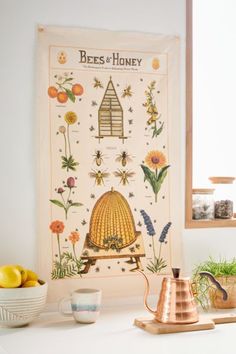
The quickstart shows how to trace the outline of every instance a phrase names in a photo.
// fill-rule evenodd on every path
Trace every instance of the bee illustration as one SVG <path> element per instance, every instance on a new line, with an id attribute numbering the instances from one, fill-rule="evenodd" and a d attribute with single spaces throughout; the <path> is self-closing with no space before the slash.
<path id="1" fill-rule="evenodd" d="M 118 156 L 115 161 L 120 162 L 121 162 L 122 166 L 125 167 L 127 163 L 128 162 L 132 162 L 132 159 L 131 159 L 129 154 L 125 151 L 122 151 Z"/>
<path id="2" fill-rule="evenodd" d="M 140 221 L 136 224 L 140 227 L 142 226 L 142 223 Z"/>
<path id="3" fill-rule="evenodd" d="M 97 104 L 97 102 L 96 101 L 92 101 L 91 104 L 92 106 L 96 106 Z"/>
<path id="4" fill-rule="evenodd" d="M 98 171 L 94 170 L 91 170 L 93 171 L 89 173 L 89 174 L 91 178 L 95 178 L 95 184 L 99 185 L 97 186 L 105 185 L 104 182 L 104 178 L 110 177 L 109 176 L 110 174 L 105 171 L 97 170 Z"/>
<path id="5" fill-rule="evenodd" d="M 134 176 L 135 174 L 134 172 L 130 171 L 123 170 L 123 171 L 119 169 L 118 170 L 114 172 L 114 174 L 116 177 L 120 177 L 120 184 L 121 182 L 123 186 L 124 185 L 129 184 L 128 178 L 130 178 Z"/>
<path id="6" fill-rule="evenodd" d="M 127 110 L 131 113 L 133 113 L 133 108 L 131 107 Z"/>
<path id="7" fill-rule="evenodd" d="M 129 193 L 129 198 L 130 198 L 134 197 L 134 193 L 132 192 Z"/>
<path id="8" fill-rule="evenodd" d="M 100 80 L 98 80 L 95 76 L 94 80 L 94 84 L 93 87 L 96 88 L 103 88 L 103 86 Z"/>
<path id="9" fill-rule="evenodd" d="M 100 150 L 96 150 L 94 155 L 92 156 L 96 157 L 94 159 L 94 163 L 95 161 L 97 166 L 98 166 L 102 165 L 100 164 L 103 163 L 103 155 L 101 151 Z"/>
<path id="10" fill-rule="evenodd" d="M 90 126 L 89 130 L 92 131 L 94 131 L 96 129 L 92 126 L 94 125 Z"/>
<path id="11" fill-rule="evenodd" d="M 91 199 L 94 199 L 95 197 L 94 193 L 93 195 L 92 193 L 90 196 Z"/>
<path id="12" fill-rule="evenodd" d="M 81 223 L 83 226 L 87 224 L 86 220 L 84 218 Z"/>
<path id="13" fill-rule="evenodd" d="M 133 120 L 131 119 L 129 120 L 128 121 L 129 125 L 132 125 L 133 124 Z"/>
<path id="14" fill-rule="evenodd" d="M 122 96 L 122 98 L 128 97 L 132 97 L 131 86 L 132 85 L 128 85 L 123 91 Z"/>

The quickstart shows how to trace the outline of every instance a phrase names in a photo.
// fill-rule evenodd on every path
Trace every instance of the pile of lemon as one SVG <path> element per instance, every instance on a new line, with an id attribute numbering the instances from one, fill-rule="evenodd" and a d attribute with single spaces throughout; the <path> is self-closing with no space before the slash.
<path id="1" fill-rule="evenodd" d="M 38 275 L 34 272 L 32 270 L 26 269 L 20 265 L 4 265 L 0 267 L 0 288 L 15 288 L 24 287 L 22 288 L 39 286 L 41 285 L 39 281 Z"/>

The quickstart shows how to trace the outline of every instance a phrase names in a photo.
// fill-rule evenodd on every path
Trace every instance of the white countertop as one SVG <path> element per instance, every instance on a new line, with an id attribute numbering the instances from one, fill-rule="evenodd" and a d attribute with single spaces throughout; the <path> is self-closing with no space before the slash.
<path id="1" fill-rule="evenodd" d="M 164 335 L 152 335 L 134 326 L 133 323 L 135 318 L 149 317 L 149 314 L 143 309 L 141 305 L 124 305 L 116 307 L 107 307 L 102 310 L 98 321 L 94 324 L 85 325 L 76 323 L 72 318 L 63 317 L 56 312 L 46 312 L 41 314 L 40 318 L 28 326 L 23 328 L 0 328 L 0 354 L 99 354 L 129 354 L 133 353 L 184 354 L 217 354 L 234 353 L 236 344 L 236 323 L 217 325 L 215 329 L 206 331 L 189 332 Z"/>

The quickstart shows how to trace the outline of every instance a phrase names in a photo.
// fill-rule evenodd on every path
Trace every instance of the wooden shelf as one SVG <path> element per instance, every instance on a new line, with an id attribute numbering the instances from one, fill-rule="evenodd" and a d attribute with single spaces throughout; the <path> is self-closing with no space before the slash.
<path id="1" fill-rule="evenodd" d="M 188 221 L 186 220 L 185 228 L 209 228 L 228 227 L 236 227 L 236 218 L 232 218 L 234 219 L 223 219 L 205 220 L 193 220 L 193 219 Z"/>

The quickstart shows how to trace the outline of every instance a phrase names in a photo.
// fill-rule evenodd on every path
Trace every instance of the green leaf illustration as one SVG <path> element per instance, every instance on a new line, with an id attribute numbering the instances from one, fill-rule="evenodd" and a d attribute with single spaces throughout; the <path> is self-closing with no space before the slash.
<path id="1" fill-rule="evenodd" d="M 64 208 L 64 207 L 63 203 L 58 200 L 54 200 L 50 199 L 50 203 L 51 202 L 56 205 L 60 207 Z"/>
<path id="2" fill-rule="evenodd" d="M 163 183 L 164 180 L 167 174 L 167 171 L 170 166 L 171 165 L 168 165 L 164 167 L 160 170 L 158 177 L 158 182 Z"/>
<path id="3" fill-rule="evenodd" d="M 168 165 L 162 168 L 158 174 L 150 170 L 147 166 L 143 165 L 141 165 L 141 167 L 144 173 L 144 182 L 147 181 L 148 181 L 151 186 L 153 191 L 155 195 L 155 201 L 157 201 L 157 195 L 160 190 L 162 184 L 164 180 L 167 175 L 167 171 L 170 166 L 171 165 Z"/>
<path id="4" fill-rule="evenodd" d="M 62 160 L 65 162 L 67 162 L 67 157 L 63 156 L 61 156 Z"/>
<path id="5" fill-rule="evenodd" d="M 68 158 L 64 156 L 61 156 L 62 162 L 62 169 L 67 169 L 67 171 L 72 170 L 72 171 L 76 171 L 76 166 L 80 165 L 79 164 L 79 163 L 75 161 L 72 155 Z"/>
<path id="6" fill-rule="evenodd" d="M 76 203 L 71 203 L 70 206 L 79 207 L 79 206 L 83 206 L 83 204 L 78 202 L 74 202 Z"/>
<path id="7" fill-rule="evenodd" d="M 75 101 L 75 96 L 72 92 L 71 90 L 67 89 L 65 89 L 65 90 L 67 94 L 69 99 L 74 103 Z"/>
<path id="8" fill-rule="evenodd" d="M 160 171 L 158 175 L 157 180 L 156 182 L 153 190 L 156 195 L 157 195 L 161 188 L 161 186 L 164 180 L 167 175 L 167 171 L 170 166 L 171 165 L 166 165 L 168 166 L 163 167 Z"/>
<path id="9" fill-rule="evenodd" d="M 65 78 L 64 83 L 65 83 L 73 80 L 74 78 L 71 77 L 66 79 Z"/>
<path id="10" fill-rule="evenodd" d="M 161 134 L 162 131 L 164 126 L 164 122 L 163 122 L 158 130 L 155 125 L 153 128 L 152 126 L 153 132 L 152 138 L 156 137 Z"/>
<path id="11" fill-rule="evenodd" d="M 154 172 L 150 170 L 147 166 L 143 165 L 141 165 L 141 167 L 144 173 L 144 183 L 147 180 L 151 185 L 152 187 L 155 184 L 156 180 L 156 176 Z"/>
<path id="12" fill-rule="evenodd" d="M 54 261 L 54 268 L 51 274 L 51 278 L 54 279 L 70 278 L 79 274 L 81 276 L 83 269 L 84 262 L 79 258 L 74 257 L 71 252 L 64 252 L 62 255 L 62 263 L 58 262 L 59 261 Z"/>
<path id="13" fill-rule="evenodd" d="M 166 261 L 165 260 L 161 258 L 159 259 L 160 258 L 155 258 L 154 261 L 150 261 L 148 265 L 147 264 L 147 268 L 150 272 L 154 273 L 158 273 L 163 269 L 167 267 Z"/>

